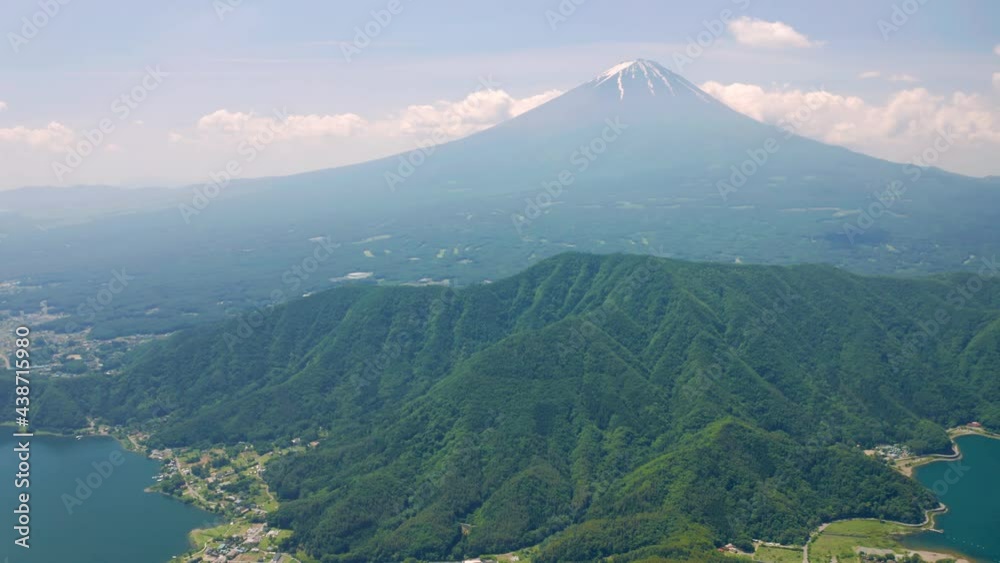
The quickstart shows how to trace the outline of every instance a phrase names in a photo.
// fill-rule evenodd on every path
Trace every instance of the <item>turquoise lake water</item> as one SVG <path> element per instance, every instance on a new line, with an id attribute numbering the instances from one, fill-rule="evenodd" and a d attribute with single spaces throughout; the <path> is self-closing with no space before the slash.
<path id="1" fill-rule="evenodd" d="M 49 563 L 62 562 L 85 563 L 162 563 L 188 549 L 187 533 L 194 528 L 214 525 L 215 516 L 159 494 L 147 493 L 143 490 L 154 482 L 151 478 L 159 472 L 159 463 L 125 450 L 114 439 L 99 437 L 81 439 L 38 436 L 31 438 L 30 513 L 30 549 L 15 546 L 15 507 L 19 490 L 15 489 L 16 445 L 9 428 L 0 428 L 0 524 L 1 534 L 0 563 Z"/>
<path id="2" fill-rule="evenodd" d="M 905 538 L 904 544 L 911 548 L 964 553 L 981 562 L 1000 562 L 1000 441 L 980 436 L 966 436 L 955 439 L 964 457 L 956 462 L 938 462 L 917 468 L 915 474 L 918 480 L 935 492 L 949 508 L 949 512 L 936 518 L 937 527 L 945 533 L 925 532 Z"/>

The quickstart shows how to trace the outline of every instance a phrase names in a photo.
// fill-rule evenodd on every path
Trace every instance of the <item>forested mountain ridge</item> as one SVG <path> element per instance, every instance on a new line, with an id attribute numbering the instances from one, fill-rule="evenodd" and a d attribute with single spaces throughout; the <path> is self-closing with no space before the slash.
<path id="1" fill-rule="evenodd" d="M 185 332 L 139 350 L 123 375 L 64 380 L 43 389 L 39 414 L 53 427 L 74 427 L 88 413 L 116 423 L 152 424 L 154 444 L 251 441 L 265 447 L 274 440 L 322 438 L 319 448 L 269 464 L 266 478 L 283 503 L 273 522 L 296 529 L 295 542 L 327 562 L 457 557 L 542 543 L 541 561 L 587 560 L 619 553 L 626 561 L 650 556 L 702 560 L 715 544 L 751 538 L 799 542 L 820 521 L 857 515 L 915 521 L 935 502 L 930 492 L 863 455 L 856 446 L 905 441 L 917 451 L 939 451 L 949 444 L 942 427 L 973 420 L 1000 426 L 1000 287 L 992 272 L 914 279 L 859 277 L 828 266 L 772 267 L 691 263 L 640 256 L 563 254 L 505 280 L 464 289 L 361 286 L 338 288 L 224 324 Z"/>

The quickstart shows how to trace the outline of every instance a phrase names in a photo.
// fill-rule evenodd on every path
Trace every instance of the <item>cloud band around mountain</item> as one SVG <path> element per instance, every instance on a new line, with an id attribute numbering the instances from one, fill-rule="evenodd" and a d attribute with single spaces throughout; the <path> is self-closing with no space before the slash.
<path id="1" fill-rule="evenodd" d="M 944 132 L 956 142 L 955 150 L 944 156 L 951 167 L 967 169 L 970 173 L 987 172 L 985 155 L 1000 150 L 1000 111 L 982 95 L 957 91 L 947 95 L 935 94 L 925 88 L 919 87 L 894 92 L 881 104 L 871 103 L 858 96 L 838 94 L 824 90 L 811 91 L 782 87 L 765 88 L 755 84 L 737 83 L 726 84 L 710 81 L 701 84 L 701 88 L 737 111 L 762 122 L 773 124 L 791 124 L 798 134 L 828 143 L 843 146 L 878 157 L 901 162 L 909 162 Z"/>

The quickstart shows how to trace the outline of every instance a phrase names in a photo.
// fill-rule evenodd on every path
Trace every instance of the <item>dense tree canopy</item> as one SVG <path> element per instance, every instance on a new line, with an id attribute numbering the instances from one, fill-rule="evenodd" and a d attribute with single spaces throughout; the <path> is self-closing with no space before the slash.
<path id="1" fill-rule="evenodd" d="M 616 561 L 644 559 L 705 560 L 714 545 L 755 539 L 800 543 L 820 521 L 853 516 L 918 521 L 935 500 L 927 490 L 862 454 L 860 446 L 901 442 L 920 452 L 944 451 L 950 445 L 942 428 L 974 420 L 1000 425 L 1000 286 L 987 279 L 961 304 L 953 298 L 969 276 L 945 276 L 918 280 L 859 277 L 827 266 L 769 267 L 687 263 L 639 256 L 565 254 L 500 282 L 463 289 L 359 286 L 336 289 L 221 325 L 195 329 L 145 347 L 126 359 L 125 375 L 84 377 L 44 386 L 40 422 L 67 429 L 93 414 L 115 423 L 149 425 L 156 445 L 253 442 L 263 448 L 295 438 L 321 439 L 318 448 L 278 459 L 266 468 L 267 480 L 282 501 L 272 523 L 295 529 L 293 541 L 325 562 L 457 557 L 542 544 L 541 561 L 581 560 L 617 554 Z"/>

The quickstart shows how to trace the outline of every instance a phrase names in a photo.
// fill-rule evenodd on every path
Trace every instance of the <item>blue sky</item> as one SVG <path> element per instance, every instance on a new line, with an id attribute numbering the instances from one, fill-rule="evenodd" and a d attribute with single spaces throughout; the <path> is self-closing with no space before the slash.
<path id="1" fill-rule="evenodd" d="M 939 165 L 973 175 L 1000 174 L 995 156 L 1000 145 L 1000 3 L 985 1 L 857 1 L 830 3 L 753 0 L 695 2 L 576 0 L 470 2 L 422 0 L 332 1 L 177 0 L 172 2 L 52 0 L 9 0 L 0 6 L 0 144 L 1 188 L 40 184 L 107 183 L 125 185 L 155 185 L 199 182 L 249 136 L 284 118 L 293 124 L 247 170 L 248 175 L 280 174 L 351 163 L 408 149 L 432 130 L 453 138 L 493 124 L 583 82 L 619 61 L 649 57 L 677 70 L 676 58 L 705 37 L 704 50 L 679 68 L 682 74 L 735 108 L 763 121 L 776 120 L 812 93 L 823 93 L 824 107 L 803 134 L 901 162 L 925 146 L 934 128 L 954 127 L 960 141 Z M 51 169 L 104 118 L 114 126 L 84 159 L 59 173 Z M 114 100 L 140 86 L 151 68 L 164 77 L 125 118 L 111 109 Z M 354 44 L 358 28 L 378 29 L 368 44 Z M 45 22 L 34 34 L 21 18 Z M 395 11 L 383 26 L 372 13 L 388 13 Z M 479 91 L 480 98 L 470 111 L 467 101 Z"/>

